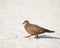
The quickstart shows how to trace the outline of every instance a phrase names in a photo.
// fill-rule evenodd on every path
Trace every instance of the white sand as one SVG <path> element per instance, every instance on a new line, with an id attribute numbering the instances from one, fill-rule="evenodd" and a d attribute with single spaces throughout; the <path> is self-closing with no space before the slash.
<path id="1" fill-rule="evenodd" d="M 60 0 L 0 0 L 0 48 L 60 48 Z M 24 29 L 22 24 L 24 20 L 29 20 L 31 23 L 36 24 L 45 28 L 47 28 L 51 30 L 55 31 L 55 33 L 47 33 L 39 35 L 39 39 L 35 39 L 34 36 L 33 36 L 29 38 L 24 38 L 24 36 L 29 35 Z"/>

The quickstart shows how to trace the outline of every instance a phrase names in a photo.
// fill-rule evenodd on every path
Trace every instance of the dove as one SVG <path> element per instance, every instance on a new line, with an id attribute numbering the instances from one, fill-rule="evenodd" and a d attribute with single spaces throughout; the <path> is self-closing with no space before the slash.
<path id="1" fill-rule="evenodd" d="M 34 24 L 32 24 L 27 20 L 26 19 L 23 23 L 24 25 L 24 29 L 27 30 L 25 31 L 31 35 L 24 37 L 26 38 L 31 36 L 36 35 L 37 40 L 38 38 L 39 33 L 40 34 L 47 33 L 54 33 L 56 31 L 52 31 L 48 29 L 44 28 Z"/>

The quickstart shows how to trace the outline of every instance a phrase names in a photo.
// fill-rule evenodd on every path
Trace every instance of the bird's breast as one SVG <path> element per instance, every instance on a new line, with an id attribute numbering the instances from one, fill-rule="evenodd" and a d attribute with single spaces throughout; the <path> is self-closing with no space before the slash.
<path id="1" fill-rule="evenodd" d="M 30 34 L 35 34 L 34 31 L 33 33 L 29 25 L 25 25 L 24 27 L 26 31 Z"/>
<path id="2" fill-rule="evenodd" d="M 27 32 L 30 32 L 30 28 L 29 25 L 25 25 L 24 27 Z"/>

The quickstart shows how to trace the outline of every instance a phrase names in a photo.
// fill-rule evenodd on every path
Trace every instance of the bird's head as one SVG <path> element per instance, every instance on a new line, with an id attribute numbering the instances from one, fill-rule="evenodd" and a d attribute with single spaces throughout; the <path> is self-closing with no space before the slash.
<path id="1" fill-rule="evenodd" d="M 30 21 L 26 20 L 22 23 L 25 24 L 29 24 L 29 22 Z"/>

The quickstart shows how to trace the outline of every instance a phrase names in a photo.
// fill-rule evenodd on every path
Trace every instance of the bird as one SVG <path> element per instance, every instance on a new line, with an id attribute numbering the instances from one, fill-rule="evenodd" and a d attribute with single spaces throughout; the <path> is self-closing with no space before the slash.
<path id="1" fill-rule="evenodd" d="M 47 33 L 54 33 L 56 31 L 52 31 L 48 29 L 41 27 L 35 24 L 31 24 L 28 20 L 26 20 L 22 23 L 24 24 L 24 28 L 28 34 L 31 34 L 29 36 L 25 36 L 25 38 L 32 37 L 30 36 L 36 35 L 37 40 L 38 38 L 39 33 L 40 34 Z"/>

